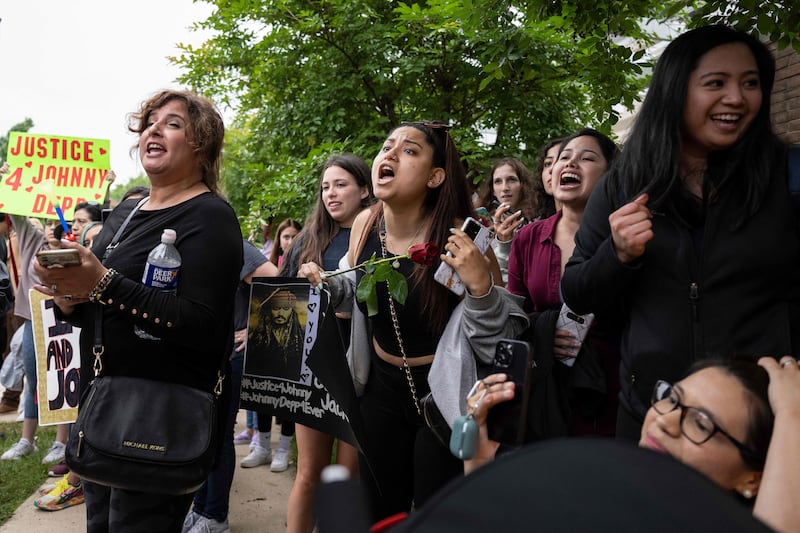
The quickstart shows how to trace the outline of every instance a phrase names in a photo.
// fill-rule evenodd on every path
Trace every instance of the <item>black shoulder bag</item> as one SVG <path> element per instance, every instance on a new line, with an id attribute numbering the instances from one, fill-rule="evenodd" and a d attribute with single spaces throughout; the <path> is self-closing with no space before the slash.
<path id="1" fill-rule="evenodd" d="M 199 489 L 205 481 L 213 465 L 217 447 L 217 405 L 222 391 L 224 354 L 220 364 L 217 382 L 212 393 L 182 385 L 135 377 L 117 376 L 103 376 L 103 314 L 101 304 L 96 303 L 94 344 L 94 377 L 82 398 L 77 419 L 72 428 L 66 451 L 66 463 L 79 476 L 88 481 L 111 487 L 143 492 L 176 495 L 192 493 Z M 112 251 L 126 226 L 139 206 L 137 205 L 116 233 L 105 255 Z"/>

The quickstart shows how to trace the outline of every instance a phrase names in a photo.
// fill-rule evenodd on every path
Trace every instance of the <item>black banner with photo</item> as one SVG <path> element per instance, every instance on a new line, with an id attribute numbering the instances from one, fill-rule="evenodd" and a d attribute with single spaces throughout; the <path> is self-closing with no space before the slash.
<path id="1" fill-rule="evenodd" d="M 268 408 L 276 418 L 290 420 L 334 436 L 357 447 L 361 428 L 360 417 L 335 313 L 329 305 L 328 293 L 311 287 L 307 280 L 300 278 L 254 278 L 252 282 L 247 344 L 240 402 L 240 408 L 258 411 Z"/>

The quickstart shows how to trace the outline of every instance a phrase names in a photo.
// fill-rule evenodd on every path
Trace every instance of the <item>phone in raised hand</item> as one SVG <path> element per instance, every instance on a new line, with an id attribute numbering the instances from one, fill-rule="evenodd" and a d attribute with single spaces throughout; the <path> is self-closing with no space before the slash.
<path id="1" fill-rule="evenodd" d="M 488 229 L 472 217 L 467 217 L 461 228 L 475 243 L 481 253 L 485 253 L 491 242 L 492 236 Z M 465 290 L 462 280 L 451 266 L 443 261 L 439 266 L 434 274 L 434 279 L 459 296 L 463 294 Z M 453 255 L 448 252 L 448 256 Z"/>

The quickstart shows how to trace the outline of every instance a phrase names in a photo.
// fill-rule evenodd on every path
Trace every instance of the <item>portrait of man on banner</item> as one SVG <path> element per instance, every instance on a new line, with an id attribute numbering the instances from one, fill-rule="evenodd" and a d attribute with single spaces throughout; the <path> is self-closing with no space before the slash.
<path id="1" fill-rule="evenodd" d="M 329 293 L 312 288 L 305 278 L 253 278 L 251 286 L 248 334 L 239 407 L 258 411 L 266 407 L 277 417 L 297 422 L 357 445 L 357 437 L 351 424 L 360 429 L 355 395 L 335 314 L 329 306 Z M 316 360 L 313 371 L 309 363 L 312 359 Z M 333 388 L 329 392 L 326 382 Z"/>
<path id="2" fill-rule="evenodd" d="M 300 372 L 305 332 L 305 320 L 301 321 L 300 313 L 307 308 L 307 289 L 303 299 L 289 288 L 272 288 L 264 299 L 257 304 L 256 323 L 249 329 L 248 352 L 255 355 L 247 358 L 245 372 L 257 376 L 280 378 L 295 382 L 300 381 Z M 307 314 L 303 313 L 303 319 Z"/>

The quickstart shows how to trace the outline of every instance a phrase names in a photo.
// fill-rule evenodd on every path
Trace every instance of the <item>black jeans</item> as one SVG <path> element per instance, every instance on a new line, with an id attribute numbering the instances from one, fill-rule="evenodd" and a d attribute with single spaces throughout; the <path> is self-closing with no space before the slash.
<path id="1" fill-rule="evenodd" d="M 87 533 L 180 533 L 184 519 L 189 509 L 193 496 L 192 494 L 173 496 L 138 492 L 116 489 L 84 481 L 83 483 L 87 518 Z"/>
<path id="2" fill-rule="evenodd" d="M 366 436 L 364 447 L 367 457 L 360 456 L 360 471 L 362 483 L 369 505 L 371 518 L 374 522 L 397 513 L 410 511 L 413 505 L 418 509 L 440 488 L 453 478 L 463 475 L 463 463 L 452 455 L 449 450 L 442 446 L 426 425 L 414 406 L 404 370 L 390 365 L 373 355 L 367 388 L 360 404 Z M 431 365 L 425 365 L 411 368 L 418 399 L 429 392 L 427 377 Z"/>

